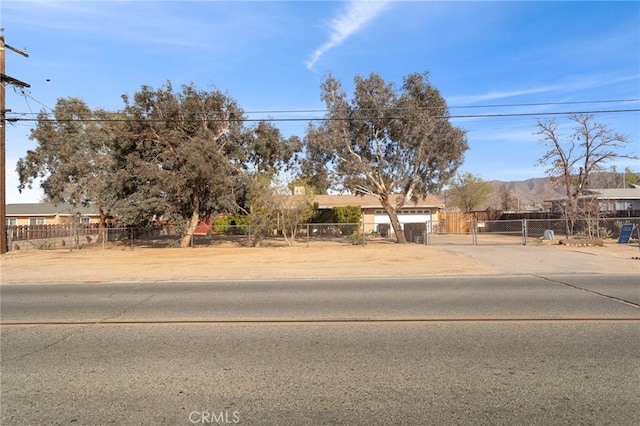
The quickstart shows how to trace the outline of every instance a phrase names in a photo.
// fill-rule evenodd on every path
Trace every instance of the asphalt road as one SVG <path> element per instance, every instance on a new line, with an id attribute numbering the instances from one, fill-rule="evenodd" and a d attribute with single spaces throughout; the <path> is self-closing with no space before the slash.
<path id="1" fill-rule="evenodd" d="M 572 275 L 420 278 L 410 279 L 193 282 L 70 284 L 25 284 L 0 286 L 1 342 L 0 353 L 1 421 L 2 425 L 47 424 L 187 425 L 195 424 L 292 425 L 588 424 L 640 425 L 640 288 L 637 275 Z"/>

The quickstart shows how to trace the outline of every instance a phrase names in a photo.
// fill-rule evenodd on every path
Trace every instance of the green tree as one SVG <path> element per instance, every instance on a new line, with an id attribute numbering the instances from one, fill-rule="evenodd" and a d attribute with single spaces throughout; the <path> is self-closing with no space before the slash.
<path id="1" fill-rule="evenodd" d="M 250 226 L 251 245 L 254 247 L 260 247 L 264 238 L 275 230 L 275 219 L 277 215 L 277 206 L 272 188 L 271 189 L 272 176 L 257 174 L 249 180 L 247 187 L 245 205 L 245 210 L 249 218 Z"/>
<path id="2" fill-rule="evenodd" d="M 243 131 L 240 140 L 239 151 L 235 154 L 241 161 L 245 170 L 251 174 L 256 173 L 260 173 L 267 174 L 271 176 L 290 169 L 293 165 L 297 154 L 302 148 L 302 143 L 298 136 L 292 136 L 288 138 L 284 138 L 279 129 L 269 122 L 261 121 L 255 126 Z"/>
<path id="3" fill-rule="evenodd" d="M 316 129 L 311 123 L 306 130 L 306 134 L 303 154 L 299 160 L 298 164 L 299 168 L 297 176 L 298 180 L 304 182 L 314 189 L 315 193 L 320 194 L 327 194 L 335 178 L 332 168 L 327 166 L 332 164 L 334 159 L 334 151 L 326 149 L 326 144 L 320 142 L 326 135 L 327 128 L 324 125 Z"/>
<path id="4" fill-rule="evenodd" d="M 292 194 L 287 186 L 267 175 L 256 175 L 250 182 L 248 192 L 248 210 L 251 221 L 251 228 L 252 246 L 259 247 L 266 236 L 276 231 L 280 232 L 288 246 L 292 246 L 300 225 L 309 221 L 315 213 L 313 206 L 313 193 L 310 187 L 305 187 L 305 190 L 297 194 Z"/>
<path id="5" fill-rule="evenodd" d="M 286 242 L 289 247 L 293 246 L 300 225 L 309 222 L 315 213 L 313 205 L 314 195 L 312 188 L 307 186 L 302 192 L 291 194 L 286 185 L 279 184 L 274 187 L 274 198 L 276 202 L 277 222 L 277 227 L 281 233 Z"/>
<path id="6" fill-rule="evenodd" d="M 91 204 L 97 206 L 100 217 L 100 231 L 99 238 L 102 238 L 106 219 L 115 202 L 112 189 L 113 165 L 113 128 L 111 124 L 114 114 L 100 109 L 92 110 L 82 99 L 70 97 L 58 99 L 51 115 L 44 111 L 39 113 L 36 126 L 31 132 L 30 139 L 38 141 L 38 146 L 33 150 L 28 150 L 25 157 L 19 159 L 16 169 L 19 177 L 19 191 L 31 187 L 36 179 L 41 179 L 41 187 L 49 200 L 55 203 L 65 202 L 74 206 Z"/>
<path id="7" fill-rule="evenodd" d="M 467 172 L 465 173 L 459 173 L 450 181 L 449 186 L 450 205 L 458 208 L 465 212 L 469 212 L 473 211 L 489 199 L 493 192 L 493 189 L 490 183 L 485 181 L 479 176 Z"/>
<path id="8" fill-rule="evenodd" d="M 298 136 L 284 138 L 279 129 L 269 122 L 261 121 L 255 126 L 243 130 L 239 139 L 240 143 L 235 152 L 236 161 L 243 173 L 239 176 L 238 185 L 235 191 L 235 198 L 239 211 L 246 215 L 250 215 L 249 193 L 256 190 L 255 185 L 262 186 L 263 180 L 268 184 L 280 173 L 289 171 L 294 165 L 302 144 Z"/>
<path id="9" fill-rule="evenodd" d="M 234 100 L 217 90 L 209 92 L 197 89 L 194 85 L 182 85 L 182 92 L 175 92 L 170 82 L 157 89 L 144 86 L 131 99 L 124 94 L 126 120 L 117 140 L 116 154 L 117 168 L 116 183 L 120 191 L 119 212 L 127 222 L 137 224 L 161 216 L 174 221 L 184 228 L 182 247 L 189 246 L 196 226 L 201 217 L 215 211 L 233 209 L 235 204 L 235 193 L 242 170 L 241 165 L 246 156 L 241 141 L 243 112 Z"/>
<path id="10" fill-rule="evenodd" d="M 628 167 L 626 167 L 624 172 L 624 176 L 625 186 L 633 185 L 640 186 L 640 174 L 634 172 Z"/>
<path id="11" fill-rule="evenodd" d="M 429 82 L 427 73 L 414 73 L 404 78 L 402 88 L 398 91 L 394 85 L 385 83 L 380 75 L 373 73 L 368 77 L 356 76 L 353 99 L 348 99 L 339 81 L 330 74 L 321 85 L 322 98 L 328 109 L 326 120 L 316 126 L 310 126 L 305 137 L 305 151 L 308 170 L 328 170 L 327 174 L 334 172 L 333 180 L 354 193 L 375 195 L 390 219 L 398 242 L 405 243 L 406 239 L 398 218 L 398 211 L 410 200 L 422 194 L 436 191 L 451 178 L 461 163 L 464 153 L 468 147 L 464 131 L 451 125 L 447 105 L 437 89 Z"/>
<path id="12" fill-rule="evenodd" d="M 361 206 L 345 206 L 343 207 L 333 207 L 332 212 L 335 223 L 339 224 L 339 228 L 342 233 L 346 235 L 350 235 L 357 231 L 362 218 L 362 211 Z"/>

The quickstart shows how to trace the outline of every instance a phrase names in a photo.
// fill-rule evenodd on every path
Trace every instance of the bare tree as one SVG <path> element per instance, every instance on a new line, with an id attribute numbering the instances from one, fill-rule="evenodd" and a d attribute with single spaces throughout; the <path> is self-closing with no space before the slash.
<path id="1" fill-rule="evenodd" d="M 500 204 L 502 210 L 506 211 L 514 209 L 514 199 L 513 190 L 506 185 L 504 183 L 500 188 Z"/>
<path id="2" fill-rule="evenodd" d="M 592 214 L 593 202 L 580 202 L 589 186 L 589 178 L 594 173 L 604 170 L 607 162 L 621 158 L 637 158 L 623 151 L 628 143 L 628 137 L 619 134 L 604 124 L 595 121 L 593 115 L 583 114 L 575 114 L 568 117 L 575 125 L 573 132 L 567 137 L 563 136 L 559 124 L 553 119 L 546 121 L 537 120 L 537 130 L 534 134 L 540 135 L 540 141 L 547 149 L 546 153 L 538 160 L 538 164 L 548 167 L 545 171 L 555 185 L 561 188 L 566 195 L 566 199 L 562 207 L 562 212 L 567 221 L 567 235 L 573 235 L 576 221 Z"/>

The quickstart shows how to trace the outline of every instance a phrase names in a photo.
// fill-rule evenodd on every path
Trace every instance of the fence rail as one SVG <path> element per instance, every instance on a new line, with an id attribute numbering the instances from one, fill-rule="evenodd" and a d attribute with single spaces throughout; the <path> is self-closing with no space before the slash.
<path id="1" fill-rule="evenodd" d="M 431 222 L 404 224 L 403 231 L 408 242 L 432 245 L 474 245 L 523 244 L 553 235 L 555 239 L 567 238 L 567 223 L 564 219 L 458 220 L 445 219 Z M 389 231 L 389 224 L 317 224 L 299 224 L 294 238 L 288 234 L 286 239 L 281 232 L 273 230 L 266 233 L 257 233 L 258 228 L 249 225 L 216 227 L 197 227 L 190 242 L 191 247 L 223 246 L 253 246 L 259 244 L 264 246 L 311 245 L 322 243 L 361 245 L 392 242 L 396 240 L 393 230 Z M 173 227 L 137 228 L 104 228 L 103 240 L 98 240 L 99 228 L 94 225 L 71 226 L 67 225 L 38 225 L 34 226 L 8 226 L 9 250 L 34 249 L 70 249 L 90 246 L 106 248 L 110 246 L 145 247 L 181 247 L 182 233 Z M 623 224 L 631 223 L 640 226 L 640 217 L 576 221 L 574 225 L 574 236 L 580 238 L 618 238 Z M 637 230 L 632 238 L 637 239 Z"/>
<path id="2" fill-rule="evenodd" d="M 99 229 L 97 224 L 85 224 L 78 226 L 64 224 L 62 225 L 31 225 L 7 226 L 7 232 L 11 241 L 19 241 L 40 239 L 63 238 L 75 235 L 94 235 L 98 233 Z"/>

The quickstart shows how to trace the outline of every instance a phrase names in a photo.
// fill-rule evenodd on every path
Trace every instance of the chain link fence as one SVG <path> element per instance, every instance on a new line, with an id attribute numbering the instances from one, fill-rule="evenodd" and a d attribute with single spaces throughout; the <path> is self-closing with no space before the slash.
<path id="1" fill-rule="evenodd" d="M 454 224 L 447 223 L 446 229 L 456 229 L 456 232 L 440 231 L 437 230 L 446 228 L 436 221 L 432 225 L 433 232 L 426 234 L 427 244 L 433 245 L 444 244 L 456 245 L 463 244 L 480 245 L 521 244 L 525 245 L 533 240 L 546 239 L 554 240 L 571 238 L 584 239 L 617 239 L 624 224 L 640 225 L 640 217 L 629 217 L 627 218 L 599 218 L 575 220 L 573 224 L 573 233 L 569 233 L 570 223 L 565 219 L 527 219 L 505 220 L 490 220 L 480 221 L 474 220 L 460 221 Z"/>
<path id="2" fill-rule="evenodd" d="M 302 224 L 297 227 L 294 235 L 285 235 L 280 231 L 245 225 L 226 225 L 222 227 L 198 227 L 188 243 L 189 247 L 286 247 L 290 246 L 303 247 L 341 245 L 362 246 L 372 244 L 387 244 L 397 242 L 393 230 L 388 224 L 358 223 L 344 224 L 325 223 L 321 224 Z M 408 242 L 429 245 L 525 245 L 539 239 L 567 239 L 568 222 L 563 219 L 517 219 L 513 220 L 472 220 L 444 223 L 436 221 L 424 223 L 403 223 L 403 231 Z M 88 247 L 105 249 L 115 247 L 134 248 L 177 248 L 183 245 L 183 233 L 174 227 L 134 228 L 105 228 L 102 238 L 97 227 L 66 227 L 55 230 L 49 229 L 8 229 L 9 250 L 78 249 Z M 573 225 L 573 238 L 617 239 L 624 224 L 640 225 L 640 217 L 606 218 L 577 220 Z M 636 230 L 632 236 L 634 240 L 638 239 Z"/>

